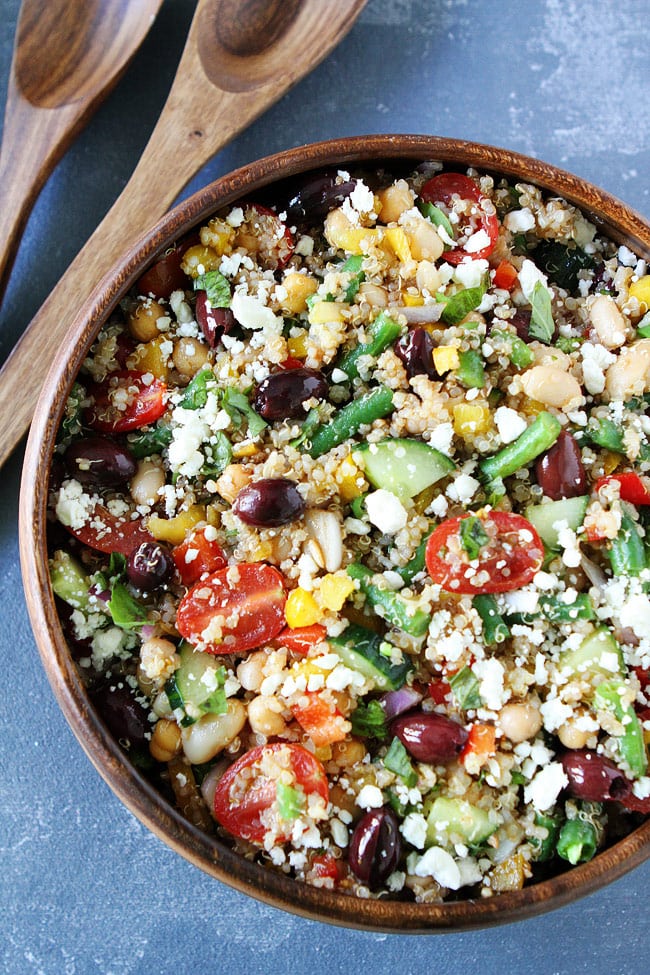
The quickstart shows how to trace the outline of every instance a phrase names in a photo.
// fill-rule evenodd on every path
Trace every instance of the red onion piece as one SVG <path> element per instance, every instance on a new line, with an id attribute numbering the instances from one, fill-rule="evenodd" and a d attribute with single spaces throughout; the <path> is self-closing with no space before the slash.
<path id="1" fill-rule="evenodd" d="M 414 687 L 406 685 L 397 690 L 386 692 L 380 699 L 380 703 L 386 715 L 386 719 L 389 721 L 401 714 L 417 706 L 423 700 L 423 694 Z"/>

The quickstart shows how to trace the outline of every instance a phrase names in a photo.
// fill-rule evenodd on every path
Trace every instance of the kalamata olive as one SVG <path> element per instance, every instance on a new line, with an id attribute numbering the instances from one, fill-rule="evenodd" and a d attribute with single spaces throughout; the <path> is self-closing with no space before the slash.
<path id="1" fill-rule="evenodd" d="M 302 404 L 311 398 L 322 399 L 328 394 L 328 383 L 319 371 L 301 367 L 271 374 L 262 381 L 257 388 L 254 399 L 254 408 L 265 420 L 275 420 L 306 416 Z"/>
<path id="2" fill-rule="evenodd" d="M 237 322 L 230 308 L 212 308 L 207 299 L 207 293 L 201 289 L 197 294 L 195 310 L 196 321 L 201 328 L 209 348 L 216 348 L 223 335 L 229 333 Z"/>
<path id="3" fill-rule="evenodd" d="M 430 378 L 435 378 L 436 374 L 433 362 L 433 353 L 434 343 L 428 331 L 423 328 L 412 328 L 404 335 L 399 338 L 394 347 L 395 353 L 402 362 L 405 368 L 408 377 L 425 374 Z"/>
<path id="4" fill-rule="evenodd" d="M 594 751 L 584 750 L 572 750 L 565 753 L 561 759 L 564 770 L 569 780 L 569 791 L 576 798 L 596 802 L 600 802 L 610 799 L 618 799 L 624 797 L 629 790 L 629 782 L 615 764 Z"/>
<path id="5" fill-rule="evenodd" d="M 513 325 L 519 338 L 525 342 L 529 342 L 531 338 L 529 334 L 529 330 L 531 318 L 531 312 L 526 310 L 521 309 L 516 311 L 513 317 L 509 319 L 511 325 Z"/>
<path id="6" fill-rule="evenodd" d="M 349 852 L 350 868 L 358 879 L 372 888 L 381 886 L 390 874 L 394 872 L 399 862 L 401 854 L 401 841 L 397 817 L 390 807 L 385 806 L 368 811 L 357 823 L 350 841 Z"/>
<path id="7" fill-rule="evenodd" d="M 166 584 L 173 575 L 175 567 L 171 554 L 165 547 L 156 542 L 144 542 L 131 552 L 127 560 L 126 572 L 129 579 L 137 588 L 146 591 L 152 591 Z"/>
<path id="8" fill-rule="evenodd" d="M 188 284 L 188 279 L 181 267 L 184 252 L 191 245 L 192 241 L 187 239 L 169 248 L 163 256 L 142 275 L 136 285 L 137 293 L 141 295 L 150 295 L 156 298 L 168 299 L 174 290 L 184 290 Z"/>
<path id="9" fill-rule="evenodd" d="M 468 732 L 458 723 L 438 713 L 417 711 L 408 713 L 398 717 L 390 725 L 391 734 L 398 737 L 407 750 L 416 760 L 434 764 L 442 764 L 450 761 L 458 755 L 468 738 Z"/>
<path id="10" fill-rule="evenodd" d="M 536 478 L 545 495 L 554 500 L 580 496 L 588 493 L 586 473 L 583 466 L 580 448 L 574 437 L 568 431 L 562 431 L 554 445 L 537 460 L 535 467 Z"/>
<path id="11" fill-rule="evenodd" d="M 143 708 L 135 698 L 131 689 L 120 681 L 114 683 L 106 684 L 92 695 L 93 701 L 112 734 L 126 747 L 134 745 L 139 746 L 146 745 L 146 736 L 151 730 L 151 725 Z"/>
<path id="12" fill-rule="evenodd" d="M 96 486 L 116 486 L 124 484 L 134 476 L 137 466 L 130 452 L 124 447 L 107 438 L 99 436 L 91 436 L 72 442 L 67 448 L 64 455 L 64 462 L 69 475 L 85 485 Z"/>
<path id="13" fill-rule="evenodd" d="M 263 527 L 274 527 L 287 524 L 301 517 L 305 508 L 305 504 L 293 481 L 283 478 L 266 478 L 254 482 L 241 490 L 235 500 L 232 511 L 248 524 Z"/>
<path id="14" fill-rule="evenodd" d="M 301 224 L 322 220 L 330 210 L 340 205 L 353 191 L 357 184 L 356 180 L 337 181 L 338 176 L 336 170 L 328 170 L 308 175 L 297 190 L 295 190 L 286 207 L 287 221 L 289 225 L 296 223 Z"/>

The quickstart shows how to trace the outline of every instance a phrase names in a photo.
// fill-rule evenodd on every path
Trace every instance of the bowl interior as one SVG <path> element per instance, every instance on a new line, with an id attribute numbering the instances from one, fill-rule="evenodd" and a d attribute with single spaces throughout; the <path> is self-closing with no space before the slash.
<path id="1" fill-rule="evenodd" d="M 518 891 L 487 899 L 427 904 L 381 900 L 363 900 L 302 884 L 243 859 L 218 840 L 191 826 L 132 766 L 92 706 L 70 654 L 58 618 L 48 574 L 46 527 L 47 477 L 58 427 L 69 391 L 86 353 L 109 315 L 153 257 L 217 209 L 307 171 L 327 166 L 363 163 L 410 167 L 420 161 L 436 159 L 455 169 L 471 167 L 539 185 L 575 204 L 608 236 L 650 260 L 650 226 L 624 204 L 574 176 L 539 161 L 497 148 L 433 137 L 404 135 L 350 138 L 300 147 L 253 163 L 214 182 L 168 213 L 105 275 L 69 328 L 68 340 L 54 362 L 38 404 L 27 447 L 21 492 L 20 541 L 24 583 L 31 621 L 44 666 L 62 710 L 83 749 L 113 791 L 140 820 L 177 852 L 220 880 L 267 903 L 315 919 L 359 928 L 389 931 L 428 932 L 458 930 L 518 920 L 561 905 L 609 883 L 643 861 L 650 853 L 650 820 L 586 864 Z"/>

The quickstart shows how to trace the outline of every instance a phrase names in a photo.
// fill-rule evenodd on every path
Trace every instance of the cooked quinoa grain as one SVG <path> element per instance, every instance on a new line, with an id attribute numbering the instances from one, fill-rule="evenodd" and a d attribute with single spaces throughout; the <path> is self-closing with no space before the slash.
<path id="1" fill-rule="evenodd" d="M 61 428 L 51 492 L 51 577 L 70 647 L 97 707 L 131 759 L 191 821 L 268 867 L 305 882 L 362 897 L 401 897 L 423 902 L 500 894 L 589 859 L 650 812 L 647 742 L 650 736 L 650 565 L 646 535 L 650 500 L 650 329 L 646 263 L 608 239 L 575 207 L 530 185 L 426 163 L 408 177 L 379 172 L 323 174 L 325 207 L 300 187 L 290 202 L 238 204 L 214 217 L 150 268 L 100 333 L 72 390 Z"/>

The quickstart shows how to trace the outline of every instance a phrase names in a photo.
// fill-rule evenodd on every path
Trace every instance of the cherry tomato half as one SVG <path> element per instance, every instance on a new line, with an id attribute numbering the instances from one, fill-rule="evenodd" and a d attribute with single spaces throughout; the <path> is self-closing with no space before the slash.
<path id="1" fill-rule="evenodd" d="M 254 253 L 259 264 L 268 269 L 276 270 L 285 266 L 293 255 L 295 243 L 292 233 L 273 210 L 259 204 L 244 204 L 244 221 L 237 230 L 235 246 L 245 246 L 249 253 Z"/>
<path id="2" fill-rule="evenodd" d="M 480 250 L 470 252 L 461 247 L 444 252 L 444 260 L 453 265 L 459 265 L 466 257 L 473 260 L 485 258 L 493 251 L 498 237 L 499 225 L 496 213 L 485 212 L 484 205 L 485 198 L 476 183 L 468 177 L 457 173 L 446 173 L 434 177 L 425 183 L 419 193 L 422 199 L 435 205 L 443 204 L 448 209 L 452 209 L 454 197 L 475 202 L 476 206 L 468 224 L 462 228 L 463 232 L 470 236 L 477 231 L 484 230 L 490 241 Z"/>
<path id="3" fill-rule="evenodd" d="M 132 520 L 127 517 L 116 517 L 103 505 L 97 504 L 86 524 L 79 528 L 68 527 L 68 531 L 83 544 L 88 547 L 106 554 L 119 553 L 128 557 L 132 551 L 144 542 L 152 543 L 156 540 L 144 526 L 141 518 Z"/>
<path id="4" fill-rule="evenodd" d="M 155 422 L 166 410 L 166 384 L 154 377 L 151 382 L 146 383 L 143 378 L 146 374 L 132 370 L 114 372 L 102 383 L 90 388 L 89 393 L 95 402 L 85 413 L 85 422 L 94 429 L 106 433 L 120 433 L 134 430 Z"/>
<path id="5" fill-rule="evenodd" d="M 199 644 L 203 650 L 216 654 L 240 653 L 257 647 L 273 639 L 285 626 L 284 610 L 286 599 L 283 577 L 277 569 L 265 563 L 245 563 L 234 567 L 220 569 L 196 583 L 181 600 L 178 608 L 176 624 L 179 633 L 193 644 Z"/>
<path id="6" fill-rule="evenodd" d="M 282 630 L 274 640 L 275 646 L 283 646 L 293 652 L 301 656 L 306 656 L 310 648 L 326 639 L 327 635 L 326 628 L 321 624 L 317 623 L 309 626 L 294 628 L 293 629 L 288 627 Z"/>
<path id="7" fill-rule="evenodd" d="M 595 484 L 595 491 L 598 492 L 604 486 L 615 481 L 620 485 L 620 499 L 637 506 L 650 505 L 650 480 L 639 475 L 635 472 L 630 471 L 605 476 L 598 479 Z"/>
<path id="8" fill-rule="evenodd" d="M 506 592 L 520 588 L 530 582 L 542 564 L 544 556 L 543 545 L 534 527 L 520 515 L 499 511 L 489 511 L 476 516 L 464 515 L 446 520 L 435 529 L 428 541 L 425 556 L 427 568 L 432 579 L 448 592 L 462 594 L 475 594 Z M 461 536 L 461 523 L 468 517 L 478 517 L 488 539 L 480 548 L 477 558 L 471 559 L 463 547 Z"/>
<path id="9" fill-rule="evenodd" d="M 326 698 L 318 692 L 306 692 L 291 708 L 293 716 L 317 748 L 329 745 L 345 738 L 350 726 L 338 709 L 332 706 Z"/>
<path id="10" fill-rule="evenodd" d="M 284 842 L 291 836 L 292 822 L 283 824 L 276 801 L 277 778 L 283 770 L 288 770 L 293 780 L 291 787 L 301 792 L 305 797 L 320 796 L 326 804 L 329 798 L 327 777 L 321 762 L 301 745 L 278 741 L 251 749 L 231 765 L 218 781 L 214 798 L 214 814 L 217 821 L 230 833 L 238 838 L 261 844 L 267 832 L 271 829 L 279 842 Z"/>
<path id="11" fill-rule="evenodd" d="M 221 547 L 216 540 L 206 537 L 206 531 L 212 533 L 214 529 L 201 528 L 191 534 L 181 543 L 174 547 L 171 554 L 177 570 L 184 585 L 191 586 L 204 574 L 213 572 L 227 567 L 227 559 Z"/>

